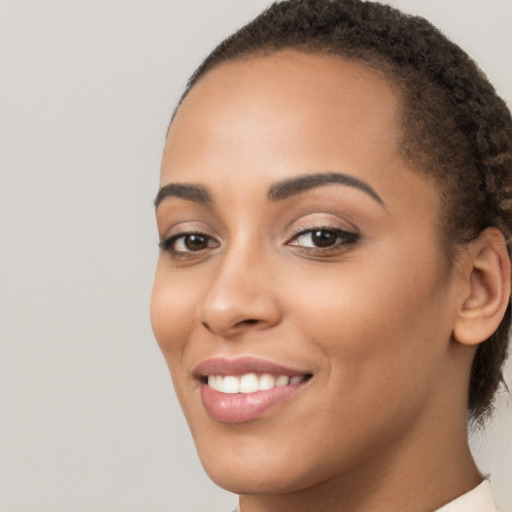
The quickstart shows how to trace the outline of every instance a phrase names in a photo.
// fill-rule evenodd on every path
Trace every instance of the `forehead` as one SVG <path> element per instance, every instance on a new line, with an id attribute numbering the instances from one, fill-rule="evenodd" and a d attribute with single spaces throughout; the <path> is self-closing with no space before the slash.
<path id="1" fill-rule="evenodd" d="M 306 54 L 295 51 L 282 51 L 270 55 L 222 64 L 209 72 L 196 83 L 182 103 L 171 126 L 165 149 L 164 163 L 181 170 L 184 160 L 189 167 L 203 155 L 208 154 L 210 168 L 216 167 L 215 157 L 228 158 L 245 168 L 244 158 L 249 157 L 253 163 L 256 152 L 262 159 L 266 154 L 276 158 L 277 153 L 288 160 L 295 155 L 303 159 L 303 167 L 307 167 L 308 154 L 321 152 L 327 157 L 336 153 L 337 158 L 342 153 L 363 156 L 370 151 L 381 160 L 396 155 L 400 137 L 399 111 L 400 103 L 393 84 L 381 73 L 361 63 L 330 55 Z"/>
<path id="2" fill-rule="evenodd" d="M 437 185 L 402 157 L 401 109 L 400 96 L 392 82 L 382 73 L 362 63 L 329 55 L 314 55 L 295 52 L 281 52 L 272 55 L 223 64 L 209 72 L 197 82 L 183 102 L 170 128 L 162 161 L 161 186 L 186 183 L 198 185 L 207 190 L 224 222 L 239 223 L 258 221 L 263 211 L 269 211 L 269 192 L 275 184 L 306 175 L 331 172 L 345 174 L 365 184 L 379 196 L 386 208 L 389 226 L 393 224 L 398 231 L 432 239 L 433 233 L 439 233 L 439 193 Z M 349 193 L 361 211 L 370 211 L 370 200 L 352 187 L 343 187 L 340 202 L 350 202 Z M 322 198 L 325 190 L 318 190 L 318 202 Z"/>

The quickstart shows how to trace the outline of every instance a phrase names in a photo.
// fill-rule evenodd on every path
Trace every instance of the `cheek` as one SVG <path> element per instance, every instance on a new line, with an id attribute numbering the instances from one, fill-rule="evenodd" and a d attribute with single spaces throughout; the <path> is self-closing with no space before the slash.
<path id="1" fill-rule="evenodd" d="M 181 361 L 186 344 L 192 330 L 197 303 L 196 288 L 193 283 L 184 282 L 174 273 L 165 268 L 165 262 L 161 259 L 158 264 L 155 276 L 151 298 L 150 312 L 152 328 L 156 339 L 170 369 Z"/>
<path id="2" fill-rule="evenodd" d="M 324 362 L 328 367 L 333 393 L 343 390 L 347 406 L 352 407 L 374 404 L 377 408 L 384 392 L 389 397 L 395 395 L 397 404 L 413 393 L 420 400 L 422 389 L 426 390 L 437 374 L 451 332 L 445 277 L 437 254 L 421 252 L 408 255 L 387 251 L 388 256 L 370 261 L 366 258 L 350 261 L 344 266 L 323 269 L 292 295 L 296 300 L 301 324 L 311 340 L 325 355 Z"/>

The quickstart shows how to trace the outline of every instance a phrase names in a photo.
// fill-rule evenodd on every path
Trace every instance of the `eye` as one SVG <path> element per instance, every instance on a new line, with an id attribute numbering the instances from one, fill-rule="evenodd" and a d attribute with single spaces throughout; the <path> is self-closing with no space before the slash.
<path id="1" fill-rule="evenodd" d="M 203 233 L 195 232 L 188 233 L 182 233 L 168 237 L 159 243 L 160 248 L 168 251 L 175 256 L 186 255 L 203 251 L 210 248 L 215 248 L 219 246 L 218 242 L 210 236 Z"/>
<path id="2" fill-rule="evenodd" d="M 302 231 L 293 237 L 287 245 L 298 246 L 307 249 L 333 249 L 352 244 L 358 240 L 358 234 L 340 229 L 328 228 L 314 228 L 312 229 Z"/>

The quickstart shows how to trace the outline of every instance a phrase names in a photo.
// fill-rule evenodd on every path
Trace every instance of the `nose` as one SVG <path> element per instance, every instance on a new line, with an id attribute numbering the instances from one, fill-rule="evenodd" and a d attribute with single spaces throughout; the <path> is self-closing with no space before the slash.
<path id="1" fill-rule="evenodd" d="M 248 331 L 268 329 L 278 324 L 281 319 L 281 309 L 277 298 L 275 285 L 269 265 L 259 256 L 253 252 L 233 249 L 230 255 L 225 257 L 212 272 L 213 276 L 209 286 L 198 309 L 199 320 L 204 327 L 214 334 L 227 338 L 233 337 Z"/>

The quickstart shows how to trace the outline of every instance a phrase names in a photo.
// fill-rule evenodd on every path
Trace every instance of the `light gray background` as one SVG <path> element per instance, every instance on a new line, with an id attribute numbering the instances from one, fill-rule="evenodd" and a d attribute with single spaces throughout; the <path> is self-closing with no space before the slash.
<path id="1" fill-rule="evenodd" d="M 1 253 L 0 508 L 1 512 L 228 511 L 237 498 L 216 488 L 203 474 L 149 325 L 148 304 L 157 250 L 157 235 L 153 224 L 152 201 L 157 189 L 160 153 L 170 113 L 190 73 L 213 45 L 261 10 L 267 0 L 194 0 L 172 1 L 142 0 L 4 0 L 0 5 L 0 185 Z M 475 56 L 505 99 L 512 103 L 512 2 L 508 0 L 397 0 L 393 3 L 407 11 L 425 15 Z M 504 510 L 512 511 L 512 401 L 504 393 L 499 400 L 498 414 L 485 433 L 473 437 L 472 444 L 482 471 L 491 472 L 497 498 Z M 512 370 L 508 367 L 508 382 L 512 385 Z"/>

